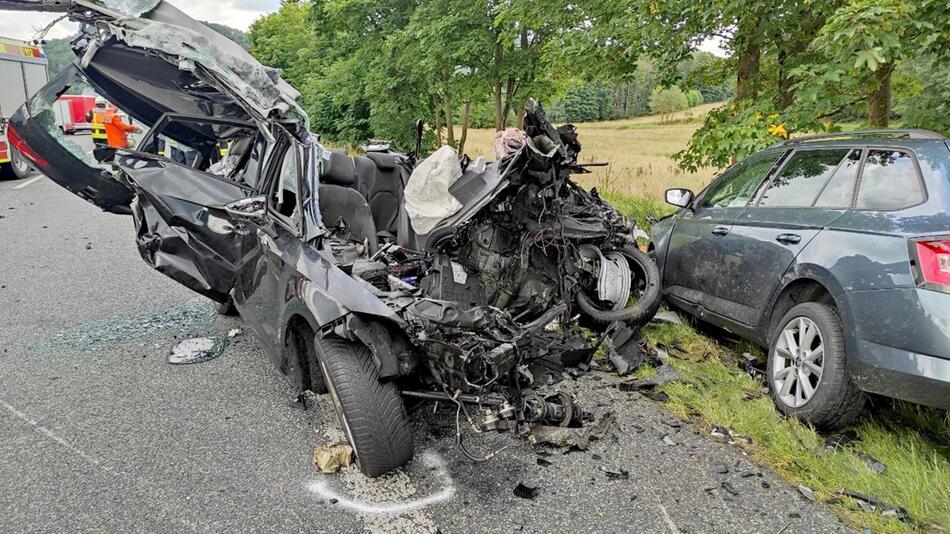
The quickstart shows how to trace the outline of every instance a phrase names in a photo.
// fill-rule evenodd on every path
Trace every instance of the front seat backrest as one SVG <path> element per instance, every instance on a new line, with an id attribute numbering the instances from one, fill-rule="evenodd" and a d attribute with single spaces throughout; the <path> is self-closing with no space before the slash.
<path id="1" fill-rule="evenodd" d="M 356 157 L 356 173 L 358 177 L 358 188 L 367 200 L 378 231 L 391 233 L 395 237 L 399 226 L 398 221 L 404 186 L 400 170 L 396 166 L 397 155 L 388 153 L 370 152 L 366 156 Z"/>
<path id="2" fill-rule="evenodd" d="M 370 255 L 375 254 L 378 248 L 376 227 L 368 205 L 362 195 L 355 189 L 338 185 L 322 184 L 319 187 L 319 200 L 321 215 L 324 225 L 331 229 L 342 226 L 346 228 L 344 239 L 368 243 L 368 251 Z"/>

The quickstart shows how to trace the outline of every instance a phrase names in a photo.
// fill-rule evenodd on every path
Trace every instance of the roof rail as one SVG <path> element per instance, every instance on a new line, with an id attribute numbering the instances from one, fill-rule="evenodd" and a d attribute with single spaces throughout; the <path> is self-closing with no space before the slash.
<path id="1" fill-rule="evenodd" d="M 896 137 L 910 139 L 931 139 L 942 140 L 946 138 L 942 135 L 932 131 L 920 129 L 881 129 L 877 130 L 865 130 L 822 134 L 789 139 L 775 144 L 774 147 L 798 144 L 810 142 L 857 137 L 879 136 Z"/>

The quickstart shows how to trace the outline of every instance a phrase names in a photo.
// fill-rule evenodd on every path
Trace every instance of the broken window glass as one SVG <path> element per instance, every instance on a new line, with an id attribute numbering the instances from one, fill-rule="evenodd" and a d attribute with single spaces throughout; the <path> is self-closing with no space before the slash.
<path id="1" fill-rule="evenodd" d="M 813 150 L 797 150 L 778 174 L 768 186 L 759 203 L 758 207 L 806 207 L 812 205 L 849 151 L 849 149 L 813 149 Z"/>

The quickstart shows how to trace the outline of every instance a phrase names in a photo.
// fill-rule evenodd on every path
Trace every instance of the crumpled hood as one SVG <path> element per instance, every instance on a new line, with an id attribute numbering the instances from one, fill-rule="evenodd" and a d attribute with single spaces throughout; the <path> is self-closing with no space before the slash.
<path id="1" fill-rule="evenodd" d="M 278 70 L 265 67 L 239 45 L 190 17 L 163 0 L 0 0 L 0 9 L 67 12 L 71 20 L 83 23 L 83 33 L 90 38 L 81 61 L 82 67 L 88 66 L 100 48 L 117 42 L 128 46 L 153 51 L 183 71 L 187 71 L 229 97 L 249 114 L 250 118 L 260 121 L 269 118 L 296 119 L 308 126 L 306 114 L 296 101 L 301 94 L 280 78 Z"/>

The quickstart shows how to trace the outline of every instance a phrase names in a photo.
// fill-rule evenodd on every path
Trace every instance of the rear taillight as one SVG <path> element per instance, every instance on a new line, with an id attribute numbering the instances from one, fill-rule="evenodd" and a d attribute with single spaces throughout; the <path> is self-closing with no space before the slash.
<path id="1" fill-rule="evenodd" d="M 40 167 L 46 167 L 48 162 L 36 152 L 28 146 L 15 130 L 11 124 L 7 128 L 7 134 L 9 142 L 12 146 L 24 156 Z"/>
<path id="2" fill-rule="evenodd" d="M 935 241 L 916 241 L 916 249 L 920 268 L 921 282 L 927 284 L 935 284 L 946 288 L 950 288 L 950 240 L 939 240 Z"/>

